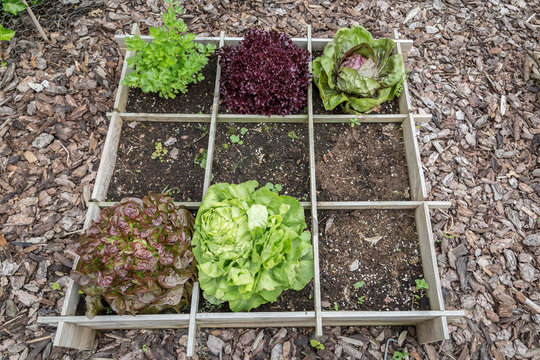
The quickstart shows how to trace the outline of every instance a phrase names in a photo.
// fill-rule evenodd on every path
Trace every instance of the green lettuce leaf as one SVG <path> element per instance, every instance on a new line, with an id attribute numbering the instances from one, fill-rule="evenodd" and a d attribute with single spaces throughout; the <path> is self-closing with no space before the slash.
<path id="1" fill-rule="evenodd" d="M 397 43 L 390 39 L 373 39 L 371 33 L 361 26 L 350 28 L 342 28 L 337 31 L 332 41 L 326 46 L 322 55 L 313 61 L 313 75 L 314 81 L 318 88 L 326 110 L 330 111 L 339 105 L 348 113 L 359 114 L 369 112 L 384 102 L 392 99 L 401 93 L 405 76 L 401 54 L 393 54 Z"/>
<path id="2" fill-rule="evenodd" d="M 313 278 L 313 251 L 311 243 L 311 234 L 306 229 L 304 210 L 298 201 L 291 197 L 278 195 L 265 187 L 255 190 L 259 184 L 255 181 L 249 181 L 238 185 L 221 183 L 212 185 L 207 191 L 199 209 L 195 222 L 193 241 L 193 252 L 198 264 L 200 285 L 206 300 L 213 304 L 228 302 L 232 311 L 248 311 L 265 303 L 275 301 L 284 290 L 291 289 L 300 290 Z"/>

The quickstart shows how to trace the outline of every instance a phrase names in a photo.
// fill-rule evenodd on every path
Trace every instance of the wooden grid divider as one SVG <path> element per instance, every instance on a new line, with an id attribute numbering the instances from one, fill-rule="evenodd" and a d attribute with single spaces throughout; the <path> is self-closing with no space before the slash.
<path id="1" fill-rule="evenodd" d="M 448 209 L 452 203 L 441 201 L 426 201 L 427 195 L 416 135 L 416 122 L 429 121 L 432 115 L 412 114 L 410 97 L 406 81 L 399 99 L 400 114 L 371 114 L 356 116 L 359 122 L 378 123 L 402 123 L 411 194 L 411 201 L 317 201 L 314 123 L 348 123 L 353 115 L 313 115 L 313 86 L 308 87 L 308 114 L 272 116 L 219 114 L 219 83 L 222 72 L 218 61 L 211 114 L 173 114 L 131 113 L 125 112 L 129 90 L 126 86 L 120 84 L 115 100 L 114 111 L 107 114 L 111 121 L 102 154 L 91 202 L 88 209 L 84 230 L 90 225 L 90 221 L 98 217 L 101 208 L 112 206 L 117 203 L 105 201 L 114 168 L 122 126 L 125 121 L 172 122 L 195 122 L 210 123 L 210 127 L 203 190 L 203 195 L 211 184 L 212 170 L 217 124 L 235 122 L 304 123 L 308 128 L 311 201 L 300 202 L 303 207 L 312 211 L 312 240 L 314 255 L 314 311 L 296 312 L 214 313 L 200 313 L 198 307 L 200 295 L 199 283 L 194 284 L 190 313 L 173 315 L 97 316 L 93 319 L 74 315 L 79 301 L 78 286 L 72 280 L 67 289 L 61 316 L 53 317 L 38 317 L 38 323 L 57 326 L 54 345 L 90 350 L 95 344 L 96 330 L 123 329 L 188 328 L 187 356 L 192 356 L 195 352 L 197 327 L 243 327 L 282 326 L 315 327 L 315 336 L 322 336 L 324 325 L 416 325 L 420 344 L 448 338 L 447 321 L 465 316 L 462 310 L 445 310 L 441 290 L 430 219 L 430 209 Z M 415 219 L 421 253 L 424 276 L 430 286 L 428 293 L 431 311 L 323 311 L 321 307 L 321 297 L 319 263 L 319 233 L 318 210 L 331 210 L 376 209 L 410 209 L 415 211 Z M 292 41 L 311 52 L 322 50 L 331 39 L 313 39 L 309 25 L 306 38 L 297 38 Z M 226 37 L 222 31 L 220 37 L 196 38 L 199 42 L 216 44 L 220 46 L 238 44 L 241 38 Z M 396 39 L 398 34 L 393 32 L 397 45 L 394 53 L 400 53 L 405 61 L 413 41 Z M 125 36 L 115 36 L 116 40 L 125 55 L 121 81 L 129 71 L 127 60 L 134 53 L 125 50 Z M 175 202 L 193 210 L 199 209 L 200 202 Z M 138 26 L 134 24 L 132 34 L 140 34 Z M 143 36 L 146 42 L 152 39 Z M 79 258 L 75 258 L 75 267 Z"/>

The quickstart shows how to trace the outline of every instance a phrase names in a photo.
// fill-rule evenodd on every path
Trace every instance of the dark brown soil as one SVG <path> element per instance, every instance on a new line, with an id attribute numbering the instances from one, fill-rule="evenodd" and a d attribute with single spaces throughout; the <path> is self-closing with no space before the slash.
<path id="1" fill-rule="evenodd" d="M 343 109 L 340 105 L 330 111 L 326 110 L 322 101 L 319 90 L 316 84 L 313 83 L 312 91 L 313 97 L 313 114 L 346 114 Z M 393 99 L 385 102 L 378 107 L 372 110 L 369 114 L 400 114 L 399 105 L 399 101 L 397 97 Z M 322 55 L 324 53 L 322 51 L 313 52 L 313 59 L 314 59 Z"/>
<path id="2" fill-rule="evenodd" d="M 348 124 L 315 124 L 315 143 L 317 190 L 317 199 L 323 201 L 401 201 L 410 199 L 407 165 L 405 155 L 403 135 L 400 124 L 364 123 L 353 127 Z"/>
<path id="3" fill-rule="evenodd" d="M 218 125 L 215 146 L 215 152 L 212 171 L 214 176 L 212 182 L 240 183 L 250 180 L 257 180 L 260 186 L 264 186 L 268 182 L 282 185 L 282 190 L 279 194 L 292 196 L 301 201 L 309 201 L 309 165 L 308 132 L 307 126 L 302 124 L 287 124 L 267 123 L 253 124 L 245 123 L 241 124 L 223 123 Z M 238 136 L 244 143 L 240 145 L 231 141 L 231 136 Z M 244 135 L 241 135 L 242 128 L 247 129 Z"/>
<path id="4" fill-rule="evenodd" d="M 276 302 L 263 304 L 257 308 L 251 310 L 250 312 L 273 312 L 296 311 L 314 311 L 314 291 L 313 280 L 302 289 L 303 290 L 297 291 L 291 289 L 284 291 L 278 298 Z M 219 305 L 213 305 L 206 301 L 201 293 L 199 305 L 199 312 L 207 312 L 211 313 L 224 312 L 231 312 L 227 302 Z M 305 211 L 305 218 L 307 226 L 306 230 L 311 231 L 311 212 L 308 210 Z"/>
<path id="5" fill-rule="evenodd" d="M 155 93 L 145 93 L 139 88 L 130 88 L 126 108 L 126 112 L 142 113 L 175 113 L 198 114 L 210 114 L 213 101 L 217 64 L 217 55 L 212 55 L 209 60 L 206 66 L 202 69 L 202 73 L 205 79 L 198 83 L 189 85 L 187 94 L 179 94 L 173 99 L 165 99 L 160 97 Z"/>
<path id="6" fill-rule="evenodd" d="M 356 211 L 321 211 L 320 221 L 321 237 L 319 241 L 319 248 L 321 283 L 321 297 L 326 309 L 334 310 L 336 302 L 339 310 L 368 310 L 372 311 L 391 310 L 419 310 L 418 302 L 414 299 L 415 289 L 415 280 L 423 277 L 420 252 L 417 237 L 413 210 L 358 210 Z M 359 268 L 351 272 L 351 266 L 357 259 Z M 369 241 L 375 241 L 381 237 L 373 246 Z M 355 283 L 359 288 L 355 290 Z"/>
<path id="7" fill-rule="evenodd" d="M 176 201 L 201 201 L 205 170 L 197 163 L 202 161 L 205 165 L 205 156 L 208 143 L 208 124 L 202 123 L 174 123 L 134 122 L 123 126 L 115 169 L 108 193 L 108 200 L 117 201 L 124 197 L 135 196 L 140 197 L 146 195 L 150 192 L 158 193 L 167 192 Z M 156 152 L 156 143 L 161 143 L 167 151 L 166 155 L 152 159 L 152 154 Z M 164 145 L 172 138 L 178 140 L 171 145 Z"/>

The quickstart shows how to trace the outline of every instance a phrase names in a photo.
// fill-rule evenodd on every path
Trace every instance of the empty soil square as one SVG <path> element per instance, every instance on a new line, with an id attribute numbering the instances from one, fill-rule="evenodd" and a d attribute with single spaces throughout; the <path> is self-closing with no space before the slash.
<path id="1" fill-rule="evenodd" d="M 259 123 L 218 123 L 215 145 L 215 152 L 212 170 L 214 183 L 224 182 L 237 184 L 250 180 L 257 180 L 260 186 L 265 186 L 268 182 L 279 187 L 281 195 L 288 195 L 296 198 L 300 201 L 309 201 L 309 164 L 308 133 L 307 124 Z"/>
<path id="2" fill-rule="evenodd" d="M 212 55 L 207 64 L 201 71 L 204 78 L 202 81 L 188 85 L 186 94 L 178 93 L 174 99 L 166 99 L 161 97 L 156 93 L 145 93 L 139 88 L 130 88 L 126 108 L 126 112 L 141 113 L 174 113 L 197 114 L 211 114 L 212 108 L 215 84 L 217 65 L 217 55 Z"/>
<path id="3" fill-rule="evenodd" d="M 423 277 L 421 258 L 415 223 L 414 210 L 364 210 L 342 211 L 320 211 L 320 229 L 319 248 L 321 287 L 321 297 L 324 309 L 376 311 L 389 310 L 419 310 L 419 302 L 414 295 L 424 295 L 415 289 L 415 280 Z"/>
<path id="4" fill-rule="evenodd" d="M 209 124 L 203 123 L 170 123 L 148 122 L 123 123 L 115 168 L 107 196 L 109 200 L 118 201 L 124 197 L 136 196 L 141 197 L 151 192 L 156 193 L 167 193 L 176 201 L 201 201 L 204 178 L 208 137 Z"/>
<path id="5" fill-rule="evenodd" d="M 343 109 L 341 105 L 339 105 L 335 108 L 329 111 L 325 109 L 319 90 L 315 82 L 313 82 L 313 114 L 319 115 L 340 114 L 347 114 Z M 400 114 L 399 105 L 399 98 L 394 98 L 394 99 L 384 102 L 379 106 L 370 111 L 369 114 Z M 319 57 L 324 53 L 321 51 L 313 52 L 313 59 Z"/>
<path id="6" fill-rule="evenodd" d="M 365 123 L 352 127 L 348 124 L 315 124 L 315 155 L 317 187 L 317 199 L 321 201 L 399 201 L 410 200 L 408 174 L 403 135 L 401 124 Z"/>

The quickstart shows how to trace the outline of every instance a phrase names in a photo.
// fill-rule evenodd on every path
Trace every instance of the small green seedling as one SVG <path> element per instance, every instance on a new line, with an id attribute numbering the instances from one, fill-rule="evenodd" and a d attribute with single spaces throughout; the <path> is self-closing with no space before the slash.
<path id="1" fill-rule="evenodd" d="M 148 350 L 148 346 L 145 344 L 142 345 L 142 350 L 143 352 L 147 352 Z"/>
<path id="2" fill-rule="evenodd" d="M 164 162 L 164 158 L 168 151 L 166 148 L 164 148 L 161 142 L 156 142 L 155 145 L 155 151 L 152 153 L 151 158 L 154 159 L 160 159 L 158 160 L 162 163 Z"/>
<path id="3" fill-rule="evenodd" d="M 79 295 L 83 295 L 85 293 L 81 290 L 78 290 Z"/>
<path id="4" fill-rule="evenodd" d="M 450 239 L 456 238 L 455 237 L 455 235 L 447 233 L 443 233 L 444 237 Z"/>
<path id="5" fill-rule="evenodd" d="M 206 167 L 207 157 L 207 149 L 201 149 L 201 151 L 195 156 L 194 163 L 199 165 L 200 167 L 204 169 Z"/>
<path id="6" fill-rule="evenodd" d="M 242 127 L 240 131 L 241 135 L 245 135 L 248 131 L 248 129 L 244 127 Z"/>
<path id="7" fill-rule="evenodd" d="M 318 341 L 313 339 L 314 340 L 310 340 L 310 344 L 313 348 L 317 350 L 321 350 L 325 349 L 325 345 Z"/>
<path id="8" fill-rule="evenodd" d="M 402 351 L 404 352 L 394 351 L 392 358 L 394 360 L 406 360 L 409 355 L 409 353 L 405 350 Z"/>
<path id="9" fill-rule="evenodd" d="M 359 122 L 358 118 L 351 118 L 350 121 L 349 125 L 352 127 L 359 125 L 361 125 L 360 120 Z"/>
<path id="10" fill-rule="evenodd" d="M 51 289 L 55 291 L 61 290 L 61 286 L 58 283 L 54 282 L 51 285 Z"/>
<path id="11" fill-rule="evenodd" d="M 365 282 L 363 281 L 358 281 L 360 282 L 356 282 L 354 285 L 354 288 L 357 289 L 362 288 L 365 284 Z"/>
<path id="12" fill-rule="evenodd" d="M 295 131 L 289 131 L 288 133 L 288 137 L 292 139 L 292 140 L 297 139 L 299 138 Z"/>
<path id="13" fill-rule="evenodd" d="M 233 143 L 237 143 L 238 145 L 242 145 L 243 143 L 243 139 L 242 141 L 238 135 L 230 135 L 230 141 Z"/>
<path id="14" fill-rule="evenodd" d="M 226 150 L 229 149 L 229 144 L 227 143 L 222 143 L 222 148 Z"/>
<path id="15" fill-rule="evenodd" d="M 265 132 L 269 132 L 270 130 L 270 126 L 269 125 L 265 125 L 263 129 Z"/>
<path id="16" fill-rule="evenodd" d="M 400 248 L 396 248 L 395 252 L 396 251 L 397 252 L 401 252 L 401 249 Z"/>
<path id="17" fill-rule="evenodd" d="M 337 311 L 339 310 L 337 302 L 334 302 L 334 310 Z"/>
<path id="18" fill-rule="evenodd" d="M 312 296 L 313 295 L 309 294 L 308 299 L 311 300 L 312 300 Z"/>
<path id="19" fill-rule="evenodd" d="M 420 129 L 422 126 L 423 125 L 416 125 L 415 128 Z"/>
<path id="20" fill-rule="evenodd" d="M 362 297 L 358 297 L 358 300 L 359 304 L 362 304 L 360 305 L 364 304 L 365 300 L 365 296 L 360 296 Z"/>
<path id="21" fill-rule="evenodd" d="M 425 289 L 425 290 L 429 289 L 429 285 L 427 283 L 425 279 L 416 279 L 415 281 L 417 290 L 420 291 L 420 290 Z"/>
<path id="22" fill-rule="evenodd" d="M 274 193 L 279 193 L 282 189 L 282 185 L 280 184 L 272 184 L 271 182 L 267 182 L 265 186 L 265 187 L 271 191 L 276 192 Z"/>

